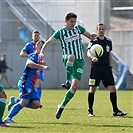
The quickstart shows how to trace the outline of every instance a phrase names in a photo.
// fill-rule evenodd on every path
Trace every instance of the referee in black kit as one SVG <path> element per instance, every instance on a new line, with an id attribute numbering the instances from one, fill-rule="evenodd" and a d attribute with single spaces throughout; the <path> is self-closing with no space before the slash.
<path id="1" fill-rule="evenodd" d="M 87 56 L 92 60 L 90 76 L 89 83 L 90 89 L 89 87 L 88 100 L 88 105 L 89 107 L 88 112 L 88 116 L 95 116 L 93 112 L 94 95 L 96 90 L 96 87 L 99 86 L 101 80 L 105 87 L 107 87 L 110 92 L 110 100 L 112 104 L 113 110 L 113 116 L 123 116 L 127 114 L 128 113 L 123 113 L 117 106 L 117 96 L 116 91 L 113 74 L 112 73 L 111 59 L 112 43 L 111 39 L 108 38 L 104 35 L 106 30 L 106 26 L 104 24 L 100 23 L 98 23 L 96 27 L 97 35 L 97 37 L 93 40 L 92 40 L 88 46 Z M 98 58 L 92 56 L 89 50 L 94 44 L 98 44 L 102 46 L 104 51 L 102 56 Z"/>

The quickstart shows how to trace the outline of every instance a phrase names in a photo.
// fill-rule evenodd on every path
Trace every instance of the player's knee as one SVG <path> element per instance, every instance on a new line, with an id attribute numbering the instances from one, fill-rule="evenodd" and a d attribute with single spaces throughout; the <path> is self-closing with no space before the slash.
<path id="1" fill-rule="evenodd" d="M 33 108 L 36 109 L 40 108 L 40 104 L 35 104 Z"/>
<path id="2" fill-rule="evenodd" d="M 37 109 L 40 108 L 40 102 L 38 101 L 34 101 L 33 104 L 33 109 Z"/>
<path id="3" fill-rule="evenodd" d="M 116 92 L 116 90 L 115 86 L 108 86 L 107 88 L 109 89 L 111 93 L 112 93 Z"/>
<path id="4" fill-rule="evenodd" d="M 74 62 L 75 58 L 75 56 L 73 55 L 69 55 L 68 57 L 68 61 L 73 62 Z"/>
<path id="5" fill-rule="evenodd" d="M 36 86 L 37 88 L 41 88 L 41 84 L 37 84 Z"/>
<path id="6" fill-rule="evenodd" d="M 4 93 L 4 98 L 7 99 L 7 95 L 5 94 Z"/>
<path id="7" fill-rule="evenodd" d="M 92 86 L 94 87 L 90 86 L 89 91 L 91 93 L 95 93 L 96 89 L 96 87 Z"/>
<path id="8" fill-rule="evenodd" d="M 2 99 L 3 98 L 7 99 L 7 95 L 5 93 L 2 95 Z"/>
<path id="9" fill-rule="evenodd" d="M 3 89 L 0 93 L 0 98 L 4 98 L 7 99 L 7 96 L 4 90 Z"/>
<path id="10" fill-rule="evenodd" d="M 78 87 L 77 85 L 72 85 L 72 90 L 75 91 L 79 88 Z"/>

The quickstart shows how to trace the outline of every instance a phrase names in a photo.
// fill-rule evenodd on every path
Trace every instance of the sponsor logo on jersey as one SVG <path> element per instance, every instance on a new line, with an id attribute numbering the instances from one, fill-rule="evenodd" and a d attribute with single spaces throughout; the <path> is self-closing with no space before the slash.
<path id="1" fill-rule="evenodd" d="M 79 37 L 76 33 L 75 35 L 73 35 L 69 37 L 64 37 L 65 42 L 71 42 L 80 38 Z"/>

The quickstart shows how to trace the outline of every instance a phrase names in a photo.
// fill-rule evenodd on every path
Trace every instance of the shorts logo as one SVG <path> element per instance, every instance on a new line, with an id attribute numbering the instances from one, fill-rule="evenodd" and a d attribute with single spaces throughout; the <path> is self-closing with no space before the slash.
<path id="1" fill-rule="evenodd" d="M 79 69 L 78 67 L 77 72 L 82 73 L 83 73 L 83 71 L 80 67 Z"/>
<path id="2" fill-rule="evenodd" d="M 95 85 L 95 79 L 89 79 L 89 85 Z"/>
<path id="3" fill-rule="evenodd" d="M 32 90 L 29 88 L 27 89 L 28 93 L 31 93 Z"/>

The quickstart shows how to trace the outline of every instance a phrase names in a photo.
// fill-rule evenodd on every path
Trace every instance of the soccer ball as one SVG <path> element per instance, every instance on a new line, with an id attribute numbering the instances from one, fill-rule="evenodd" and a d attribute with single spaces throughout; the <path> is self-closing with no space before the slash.
<path id="1" fill-rule="evenodd" d="M 98 44 L 94 44 L 90 49 L 90 51 L 91 55 L 97 58 L 102 56 L 103 52 L 103 50 L 102 46 Z"/>

